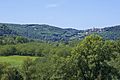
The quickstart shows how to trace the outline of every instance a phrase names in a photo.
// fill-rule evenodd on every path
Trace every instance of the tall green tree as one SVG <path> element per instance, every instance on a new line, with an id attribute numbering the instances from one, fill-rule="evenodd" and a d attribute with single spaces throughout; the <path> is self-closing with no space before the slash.
<path id="1" fill-rule="evenodd" d="M 104 41 L 100 36 L 93 34 L 95 35 L 91 35 L 87 37 L 79 43 L 77 47 L 73 49 L 72 54 L 71 52 L 71 56 L 68 56 L 64 62 L 64 63 L 61 64 L 58 69 L 55 73 L 55 76 L 57 76 L 57 79 L 60 80 L 106 80 L 119 79 L 119 74 L 117 69 L 108 63 L 110 62 L 110 61 L 115 59 L 116 58 L 116 54 L 115 54 L 117 50 L 116 51 L 116 46 L 114 42 L 115 41 Z"/>
<path id="2" fill-rule="evenodd" d="M 100 36 L 93 34 L 95 35 L 91 35 L 87 37 L 74 49 L 72 54 L 72 58 L 71 58 L 74 63 L 77 70 L 76 77 L 80 79 L 89 80 L 96 80 L 94 79 L 101 80 L 110 80 L 114 77 L 117 72 L 115 68 L 114 68 L 110 65 L 107 63 L 110 61 L 115 57 L 114 53 L 115 51 L 113 47 L 112 42 L 108 41 L 104 41 Z"/>
<path id="3" fill-rule="evenodd" d="M 34 63 L 32 59 L 28 58 L 27 58 L 22 65 L 22 71 L 24 80 L 35 80 L 36 76 L 35 73 L 36 75 L 36 68 Z"/>

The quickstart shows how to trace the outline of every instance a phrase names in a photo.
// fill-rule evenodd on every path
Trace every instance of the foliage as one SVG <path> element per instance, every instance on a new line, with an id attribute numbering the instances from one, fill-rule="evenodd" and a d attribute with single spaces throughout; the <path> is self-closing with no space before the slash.
<path id="1" fill-rule="evenodd" d="M 18 70 L 18 69 L 10 66 L 9 64 L 5 63 L 0 63 L 0 80 L 23 80 L 22 76 Z"/>
<path id="2" fill-rule="evenodd" d="M 96 35 L 93 35 L 86 37 L 76 48 L 73 52 L 72 59 L 74 63 L 75 60 L 75 67 L 77 67 L 77 72 L 76 76 L 79 76 L 80 79 L 94 80 L 95 79 L 101 80 L 102 78 L 102 80 L 111 79 L 115 76 L 116 76 L 115 74 L 117 73 L 115 68 L 114 68 L 110 65 L 107 63 L 113 59 L 114 59 L 114 53 L 115 51 L 113 45 L 114 47 L 114 43 L 109 41 L 105 41 L 100 37 Z"/>
<path id="3" fill-rule="evenodd" d="M 0 58 L 1 60 L 5 59 L 7 63 L 1 63 L 0 66 L 0 79 L 3 80 L 119 80 L 120 78 L 120 52 L 120 40 L 112 41 L 114 40 L 105 40 L 101 37 L 95 34 L 88 36 L 84 39 L 80 41 L 70 42 L 66 44 L 66 43 L 54 42 L 50 43 L 51 42 L 39 42 L 39 41 L 23 43 L 22 42 L 15 44 L 5 44 L 0 46 L 0 53 L 1 57 Z M 20 58 L 24 55 L 25 56 L 37 56 L 37 58 L 25 58 L 27 57 L 22 58 L 23 63 L 21 62 L 20 61 L 21 66 L 13 66 L 13 64 L 8 64 L 10 60 L 12 61 L 14 57 L 15 56 L 16 58 L 13 60 L 17 60 L 16 61 L 15 63 L 19 63 L 19 61 L 20 59 L 16 56 L 15 55 L 19 55 Z M 9 55 L 12 55 L 11 59 L 10 59 Z M 1 56 L 7 56 L 6 58 Z M 19 42 L 19 37 L 18 40 Z M 78 42 L 78 46 L 77 44 Z"/>
<path id="4" fill-rule="evenodd" d="M 0 36 L 0 45 L 8 45 L 12 44 L 25 43 L 32 42 L 32 40 L 19 36 Z"/>

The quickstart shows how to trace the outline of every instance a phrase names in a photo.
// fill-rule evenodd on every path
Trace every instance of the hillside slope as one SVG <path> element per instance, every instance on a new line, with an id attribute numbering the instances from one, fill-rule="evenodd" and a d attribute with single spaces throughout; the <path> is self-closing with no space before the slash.
<path id="1" fill-rule="evenodd" d="M 75 35 L 78 35 L 76 34 L 80 31 L 79 30 L 73 29 L 64 29 L 53 26 L 42 24 L 41 25 L 35 24 L 22 24 L 24 25 L 18 24 L 10 24 L 0 23 L 0 26 L 4 26 L 3 25 L 7 26 L 10 30 L 14 31 L 21 36 L 27 37 L 33 39 L 47 40 L 54 41 L 65 40 L 63 41 L 67 40 L 66 41 L 68 40 Z"/>
<path id="2" fill-rule="evenodd" d="M 34 39 L 40 40 L 53 41 L 66 41 L 76 39 L 82 39 L 86 36 L 91 34 L 96 33 L 100 35 L 104 38 L 107 39 L 112 39 L 110 40 L 119 39 L 120 37 L 120 26 L 118 25 L 119 26 L 108 27 L 100 29 L 101 28 L 96 28 L 84 30 L 78 30 L 70 28 L 65 29 L 56 27 L 54 26 L 52 26 L 44 24 L 38 25 L 40 24 L 14 24 L 0 23 L 0 35 L 18 35 L 29 38 Z"/>
<path id="3" fill-rule="evenodd" d="M 110 40 L 120 39 L 120 25 L 116 26 L 115 26 L 103 28 L 103 32 L 99 34 L 102 36 L 106 39 L 112 39 Z"/>

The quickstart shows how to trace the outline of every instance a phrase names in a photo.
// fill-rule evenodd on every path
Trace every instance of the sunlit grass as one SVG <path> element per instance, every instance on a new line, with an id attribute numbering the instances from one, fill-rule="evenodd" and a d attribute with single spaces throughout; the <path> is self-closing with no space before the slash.
<path id="1" fill-rule="evenodd" d="M 5 62 L 11 64 L 13 66 L 20 66 L 23 62 L 25 59 L 30 58 L 34 60 L 38 57 L 28 56 L 0 56 L 0 62 Z"/>

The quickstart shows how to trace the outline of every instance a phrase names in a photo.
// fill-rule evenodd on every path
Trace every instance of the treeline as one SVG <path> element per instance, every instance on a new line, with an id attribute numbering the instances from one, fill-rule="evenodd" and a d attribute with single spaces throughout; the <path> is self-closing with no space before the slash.
<path id="1" fill-rule="evenodd" d="M 17 36 L 13 36 L 3 35 L 5 36 L 0 36 L 0 45 L 8 45 L 12 44 L 15 45 L 13 44 L 24 43 L 33 42 L 35 40 L 24 38 L 26 37 Z"/>
<path id="2" fill-rule="evenodd" d="M 71 47 L 70 45 L 60 44 L 54 45 L 56 44 L 49 44 L 45 45 L 44 43 L 30 43 L 13 45 L 15 46 L 23 46 L 21 47 L 22 49 L 24 44 L 26 48 L 26 44 L 27 45 L 29 45 L 26 49 L 29 47 L 29 51 L 30 50 L 38 48 L 41 52 L 40 48 L 41 49 L 45 51 L 39 53 L 43 53 L 44 56 L 37 58 L 36 60 L 26 59 L 21 66 L 20 69 L 13 68 L 12 66 L 5 66 L 4 68 L 5 62 L 4 64 L 0 64 L 0 79 L 3 80 L 119 80 L 120 78 L 120 42 L 119 40 L 115 41 L 105 40 L 99 36 L 97 35 L 90 35 L 78 43 L 78 45 L 74 47 L 75 46 Z M 17 49 L 21 49 L 17 47 L 16 48 L 17 51 Z M 42 48 L 37 46 L 42 46 Z M 45 53 L 43 52 L 46 51 Z M 48 47 L 49 45 L 49 49 Z"/>
<path id="3" fill-rule="evenodd" d="M 8 45 L 1 45 L 0 48 L 0 56 L 8 56 L 13 55 L 28 56 L 42 56 L 40 57 L 45 56 L 46 56 L 50 54 L 58 54 L 62 56 L 67 56 L 69 53 L 70 55 L 70 53 L 72 49 L 73 48 L 68 45 L 62 44 L 63 43 L 60 44 L 56 43 L 52 43 L 38 42 L 30 42 L 28 43 L 20 44 L 12 45 L 14 44 Z"/>

